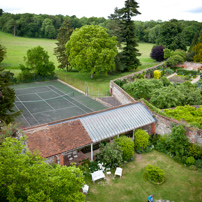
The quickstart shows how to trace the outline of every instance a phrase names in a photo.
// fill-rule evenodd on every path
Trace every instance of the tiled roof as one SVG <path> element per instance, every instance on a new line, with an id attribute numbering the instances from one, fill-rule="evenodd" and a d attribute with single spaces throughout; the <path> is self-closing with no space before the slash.
<path id="1" fill-rule="evenodd" d="M 48 125 L 41 127 L 32 129 L 25 131 L 25 133 L 28 137 L 27 142 L 29 150 L 32 152 L 35 150 L 39 151 L 43 157 L 49 157 L 60 153 L 78 148 L 89 144 L 93 142 L 92 141 L 85 129 L 81 123 L 80 120 L 76 120 L 68 122 L 67 122 L 54 125 Z"/>

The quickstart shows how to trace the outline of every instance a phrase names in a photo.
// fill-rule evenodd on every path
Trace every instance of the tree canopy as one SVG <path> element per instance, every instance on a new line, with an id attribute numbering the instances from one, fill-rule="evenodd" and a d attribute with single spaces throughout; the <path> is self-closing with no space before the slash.
<path id="1" fill-rule="evenodd" d="M 0 64 L 4 59 L 5 57 L 7 52 L 5 47 L 4 46 L 0 44 Z"/>
<path id="2" fill-rule="evenodd" d="M 58 31 L 57 38 L 56 38 L 58 42 L 56 43 L 57 47 L 54 50 L 54 54 L 56 55 L 57 59 L 60 64 L 59 64 L 58 68 L 62 69 L 66 68 L 67 71 L 69 67 L 68 57 L 66 53 L 66 49 L 65 46 L 67 42 L 67 40 L 68 42 L 73 31 L 72 27 L 71 29 L 70 26 L 70 25 L 66 19 L 63 23 L 63 24 Z"/>
<path id="3" fill-rule="evenodd" d="M 4 71 L 0 66 L 0 120 L 1 122 L 5 122 L 7 124 L 14 121 L 17 116 L 21 114 L 21 112 L 19 111 L 15 112 L 13 108 L 14 108 L 15 96 L 15 92 L 13 88 L 9 87 L 10 85 L 10 80 L 12 76 L 10 72 L 8 71 Z"/>
<path id="4" fill-rule="evenodd" d="M 49 75 L 54 75 L 55 73 L 54 74 L 55 67 L 53 62 L 49 61 L 49 59 L 48 52 L 44 50 L 45 49 L 40 46 L 39 46 L 32 48 L 27 51 L 27 55 L 24 58 L 25 63 L 26 67 L 26 68 L 22 65 L 21 64 L 22 70 L 26 69 L 31 70 L 35 73 L 36 77 L 38 75 L 45 77 Z"/>
<path id="5" fill-rule="evenodd" d="M 115 64 L 114 59 L 118 52 L 117 48 L 117 44 L 116 37 L 109 37 L 109 36 L 105 29 L 97 25 L 87 25 L 75 30 L 74 30 L 69 40 L 66 45 L 67 53 L 71 67 L 81 72 L 90 72 L 92 78 L 94 74 L 98 74 L 102 72 L 106 74 L 111 71 L 115 69 Z"/>
<path id="6" fill-rule="evenodd" d="M 50 165 L 44 162 L 42 158 L 36 153 L 32 154 L 28 151 L 22 152 L 25 146 L 22 141 L 18 141 L 17 139 L 13 138 L 6 138 L 0 148 L 0 201 L 4 201 L 41 202 L 41 201 L 48 202 L 83 201 L 85 201 L 85 197 L 80 190 L 84 184 L 84 180 L 82 172 L 77 168 L 75 166 L 69 167 L 57 165 Z"/>
<path id="7" fill-rule="evenodd" d="M 133 22 L 132 17 L 139 15 L 137 14 L 141 14 L 137 9 L 139 8 L 138 3 L 134 0 L 127 0 L 125 1 L 125 5 L 123 8 L 119 9 L 115 9 L 115 15 L 116 13 L 119 17 L 119 18 L 121 21 L 122 29 L 121 27 L 122 33 L 123 42 L 125 42 L 125 46 L 123 47 L 121 63 L 122 63 L 125 65 L 125 69 L 127 70 L 131 69 L 135 69 L 141 64 L 138 58 L 137 57 L 141 55 L 138 51 L 137 46 L 138 46 L 136 38 L 135 27 L 134 20 Z"/>
<path id="8" fill-rule="evenodd" d="M 175 19 L 173 19 L 169 21 L 162 24 L 160 31 L 160 36 L 157 43 L 160 44 L 161 44 L 167 48 L 172 50 L 181 49 L 186 51 L 186 44 L 182 34 L 182 30 L 183 30 L 181 25 L 179 21 Z"/>

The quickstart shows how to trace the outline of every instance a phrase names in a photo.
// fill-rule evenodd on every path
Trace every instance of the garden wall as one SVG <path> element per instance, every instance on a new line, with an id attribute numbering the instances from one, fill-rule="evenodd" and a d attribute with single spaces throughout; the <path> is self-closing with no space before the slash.
<path id="1" fill-rule="evenodd" d="M 185 62 L 182 64 L 175 65 L 178 67 L 182 67 L 188 70 L 195 70 L 202 69 L 202 64 L 200 63 L 186 62 Z"/>
<path id="2" fill-rule="evenodd" d="M 162 116 L 158 114 L 154 113 L 158 121 L 157 120 L 155 132 L 156 133 L 160 135 L 169 134 L 171 133 L 171 130 L 174 124 L 177 125 L 178 125 L 183 122 L 172 119 Z M 185 127 L 186 131 L 186 134 L 190 141 L 190 142 L 195 143 L 201 144 L 202 146 L 202 130 L 194 128 L 189 128 Z"/>

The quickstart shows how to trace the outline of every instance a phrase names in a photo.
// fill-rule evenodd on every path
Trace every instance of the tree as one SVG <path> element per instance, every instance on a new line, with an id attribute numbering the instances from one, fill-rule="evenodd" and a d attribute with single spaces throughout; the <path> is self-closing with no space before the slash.
<path id="1" fill-rule="evenodd" d="M 15 201 L 42 202 L 40 201 L 48 202 L 55 201 L 60 202 L 69 201 L 85 201 L 85 197 L 80 190 L 84 184 L 84 180 L 82 172 L 77 168 L 75 166 L 69 167 L 57 165 L 52 166 L 44 162 L 43 158 L 36 153 L 32 154 L 28 151 L 22 152 L 25 147 L 24 141 L 19 141 L 14 138 L 6 138 L 2 145 L 0 147 L 0 201 Z"/>
<path id="2" fill-rule="evenodd" d="M 164 60 L 164 51 L 162 51 L 166 48 L 161 45 L 158 46 L 154 47 L 153 47 L 151 52 L 150 55 L 151 58 L 157 60 L 155 61 L 159 61 L 159 62 Z"/>
<path id="3" fill-rule="evenodd" d="M 122 64 L 123 62 L 126 66 L 126 70 L 135 69 L 141 64 L 138 58 L 137 57 L 141 55 L 138 51 L 137 47 L 138 45 L 136 41 L 135 29 L 135 25 L 132 19 L 132 17 L 137 16 L 135 15 L 142 14 L 136 9 L 139 8 L 138 3 L 134 0 L 126 0 L 125 3 L 125 7 L 122 8 L 115 11 L 120 17 L 120 19 L 122 22 L 123 29 L 122 30 L 122 36 L 124 40 L 125 44 L 124 48 L 123 49 L 123 55 Z"/>
<path id="4" fill-rule="evenodd" d="M 161 26 L 159 39 L 157 43 L 160 44 L 161 44 L 167 48 L 172 50 L 181 49 L 186 51 L 186 43 L 183 37 L 182 32 L 182 27 L 179 21 L 175 19 L 173 19 L 169 21 L 162 24 Z"/>
<path id="5" fill-rule="evenodd" d="M 115 142 L 122 148 L 123 154 L 123 160 L 129 161 L 134 155 L 134 143 L 131 138 L 125 136 L 121 136 L 121 137 L 115 139 Z"/>
<path id="6" fill-rule="evenodd" d="M 68 41 L 69 41 L 71 35 L 73 31 L 73 30 L 70 26 L 67 20 L 67 18 L 63 23 L 62 27 L 58 30 L 57 38 L 56 38 L 58 42 L 56 43 L 57 47 L 55 48 L 54 49 L 54 55 L 56 55 L 57 59 L 60 64 L 59 64 L 58 68 L 62 69 L 66 68 L 66 71 L 68 71 L 69 64 L 68 59 L 68 55 L 67 57 L 66 50 L 65 46 L 67 42 Z"/>
<path id="7" fill-rule="evenodd" d="M 19 111 L 15 112 L 13 108 L 14 108 L 15 96 L 15 90 L 9 87 L 10 83 L 11 75 L 9 71 L 4 71 L 0 66 L 0 121 L 5 123 L 8 124 L 14 121 L 16 117 L 20 115 L 21 113 L 21 111 Z"/>
<path id="8" fill-rule="evenodd" d="M 74 30 L 69 41 L 67 42 L 66 47 L 67 51 L 66 53 L 68 56 L 71 66 L 81 72 L 91 72 L 91 79 L 95 73 L 98 74 L 102 72 L 106 74 L 110 71 L 114 70 L 115 66 L 114 58 L 118 52 L 117 49 L 117 44 L 116 37 L 111 37 L 111 39 L 105 29 L 97 25 L 87 25 L 75 30 Z"/>
<path id="9" fill-rule="evenodd" d="M 50 75 L 54 75 L 55 73 L 54 74 L 55 67 L 53 62 L 49 61 L 49 59 L 48 52 L 44 50 L 41 46 L 39 46 L 32 48 L 27 51 L 27 56 L 24 57 L 24 61 L 25 61 L 26 68 L 22 65 L 21 66 L 22 68 L 31 70 L 35 73 L 36 76 L 41 75 L 39 76 L 45 77 Z"/>
<path id="10" fill-rule="evenodd" d="M 0 43 L 0 63 L 3 61 L 6 56 L 7 50 L 6 52 L 6 48 L 2 45 Z"/>
<path id="11" fill-rule="evenodd" d="M 194 62 L 202 62 L 202 43 L 197 43 L 199 44 L 196 44 L 192 50 L 196 52 L 196 56 L 195 54 L 193 58 Z"/>

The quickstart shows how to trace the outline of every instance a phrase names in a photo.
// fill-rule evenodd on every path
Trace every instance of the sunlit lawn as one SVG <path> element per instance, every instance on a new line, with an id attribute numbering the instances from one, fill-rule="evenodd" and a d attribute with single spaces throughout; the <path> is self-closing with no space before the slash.
<path id="1" fill-rule="evenodd" d="M 166 155 L 162 153 L 155 151 L 150 152 L 152 153 L 138 155 L 135 160 L 123 166 L 123 174 L 122 178 L 117 177 L 113 181 L 114 170 L 112 171 L 112 175 L 106 177 L 106 181 L 104 180 L 99 180 L 94 183 L 92 182 L 90 177 L 86 178 L 86 183 L 90 186 L 88 195 L 87 196 L 87 201 L 98 202 L 120 202 L 124 201 L 127 202 L 142 202 L 147 201 L 148 195 L 153 194 L 155 200 L 161 199 L 173 201 L 178 202 L 197 202 L 202 201 L 202 172 L 193 171 L 177 163 L 173 159 Z M 166 181 L 163 185 L 156 185 L 152 184 L 146 180 L 143 176 L 144 171 L 147 164 L 150 164 L 158 166 L 165 171 Z"/>

